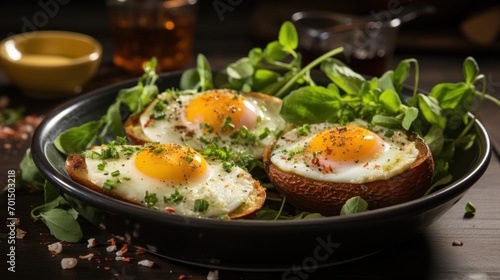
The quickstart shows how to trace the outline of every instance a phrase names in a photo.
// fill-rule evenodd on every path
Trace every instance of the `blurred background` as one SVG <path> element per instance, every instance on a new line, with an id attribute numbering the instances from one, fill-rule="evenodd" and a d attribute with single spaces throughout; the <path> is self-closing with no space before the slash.
<path id="1" fill-rule="evenodd" d="M 487 57 L 487 63 L 496 57 L 500 51 L 500 4 L 494 0 L 459 1 L 443 0 L 432 1 L 416 0 L 370 0 L 330 1 L 310 0 L 306 1 L 290 0 L 199 0 L 198 22 L 196 26 L 196 31 L 193 54 L 203 53 L 210 59 L 216 59 L 217 67 L 245 55 L 253 47 L 263 47 L 268 42 L 276 39 L 279 27 L 284 20 L 288 20 L 294 12 L 305 10 L 324 10 L 364 15 L 376 15 L 395 7 L 428 2 L 436 7 L 436 13 L 423 16 L 402 25 L 396 43 L 394 64 L 399 58 L 416 57 L 424 57 L 432 64 L 433 57 L 448 58 L 456 60 L 459 67 L 466 56 Z M 112 50 L 106 1 L 58 0 L 46 0 L 30 1 L 24 0 L 3 2 L 0 11 L 0 39 L 6 38 L 9 34 L 27 31 L 55 29 L 73 31 L 89 34 L 97 39 L 102 43 L 104 50 L 103 64 L 112 62 Z M 0 84 L 6 83 L 6 78 L 0 74 Z"/>

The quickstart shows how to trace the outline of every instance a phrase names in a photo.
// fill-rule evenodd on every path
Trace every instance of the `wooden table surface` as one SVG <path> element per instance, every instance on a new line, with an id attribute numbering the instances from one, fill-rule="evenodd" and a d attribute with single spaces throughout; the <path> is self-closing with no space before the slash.
<path id="1" fill-rule="evenodd" d="M 218 270 L 219 279 L 451 279 L 464 279 L 483 280 L 500 279 L 500 163 L 499 158 L 500 128 L 500 109 L 490 104 L 485 104 L 479 117 L 489 132 L 495 152 L 484 175 L 450 211 L 417 237 L 366 258 L 349 263 L 315 270 L 307 275 L 288 277 L 281 272 L 265 273 Z M 107 241 L 113 236 L 100 230 L 83 220 L 80 221 L 84 236 L 83 241 L 78 243 L 65 243 L 63 251 L 56 255 L 48 251 L 47 245 L 58 241 L 50 233 L 43 223 L 30 218 L 30 209 L 43 203 L 43 192 L 16 191 L 15 207 L 16 215 L 20 220 L 18 227 L 26 232 L 24 238 L 15 240 L 15 274 L 7 270 L 10 250 L 8 241 L 8 228 L 0 227 L 0 279 L 7 279 L 205 279 L 214 269 L 183 264 L 146 253 L 136 252 L 133 257 L 136 261 L 129 263 L 114 260 L 114 253 L 106 252 Z M 447 81 L 454 82 L 462 80 L 461 67 L 465 54 L 438 54 L 413 53 L 396 55 L 394 63 L 403 58 L 414 57 L 420 61 L 420 71 L 421 89 L 429 90 L 434 84 Z M 39 101 L 23 97 L 18 89 L 7 81 L 0 71 L 0 96 L 7 96 L 11 101 L 10 107 L 27 106 L 26 114 L 41 117 L 62 101 Z M 9 170 L 18 170 L 20 161 L 31 140 L 11 137 L 0 140 L 0 181 L 6 183 Z M 216 68 L 245 54 L 241 47 L 249 47 L 236 40 L 232 49 L 220 41 L 213 41 L 209 47 L 199 43 L 195 51 L 204 52 Z M 108 54 L 98 73 L 83 89 L 87 92 L 123 80 L 135 77 L 114 67 Z M 500 98 L 500 61 L 494 56 L 480 56 L 476 58 L 489 83 L 488 93 Z M 90 252 L 96 253 L 91 261 L 80 261 L 75 269 L 63 270 L 60 265 L 62 258 L 84 256 Z M 0 195 L 0 221 L 7 221 L 7 195 Z M 468 201 L 472 201 L 478 210 L 473 218 L 464 218 L 464 207 Z M 149 259 L 155 263 L 152 268 L 138 266 L 136 260 Z M 88 249 L 86 241 L 94 237 L 98 246 Z M 197 35 L 200 41 L 207 42 L 205 33 L 201 32 Z M 454 246 L 453 242 L 461 242 L 463 246 Z M 223 31 L 219 31 L 218 38 L 223 38 Z M 227 50 L 239 49 L 233 52 Z M 133 253 L 135 248 L 130 246 Z"/>

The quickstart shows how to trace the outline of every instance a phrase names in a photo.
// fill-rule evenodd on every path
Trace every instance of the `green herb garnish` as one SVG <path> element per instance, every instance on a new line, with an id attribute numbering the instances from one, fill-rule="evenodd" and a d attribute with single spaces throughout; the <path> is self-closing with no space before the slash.
<path id="1" fill-rule="evenodd" d="M 221 128 L 221 131 L 224 132 L 235 129 L 235 126 L 230 122 L 232 122 L 232 118 L 231 116 L 227 116 L 224 121 Z"/>
<path id="2" fill-rule="evenodd" d="M 465 207 L 466 214 L 470 215 L 474 215 L 476 211 L 476 209 L 475 205 L 471 202 L 470 201 L 468 202 L 467 203 Z"/>
<path id="3" fill-rule="evenodd" d="M 165 109 L 167 108 L 167 104 L 166 101 L 160 100 L 158 100 L 153 108 L 153 115 L 152 113 L 151 119 L 157 120 L 160 119 L 164 119 L 166 116 Z"/>
<path id="4" fill-rule="evenodd" d="M 164 201 L 165 203 L 172 202 L 177 203 L 183 200 L 184 198 L 176 188 L 175 191 L 175 192 L 168 197 L 166 196 L 164 196 Z"/>
<path id="5" fill-rule="evenodd" d="M 311 131 L 310 130 L 310 125 L 308 124 L 305 124 L 301 125 L 301 126 L 297 128 L 297 131 L 299 135 L 304 136 L 308 135 Z"/>
<path id="6" fill-rule="evenodd" d="M 218 160 L 222 162 L 225 171 L 230 172 L 233 167 L 236 166 L 248 171 L 252 169 L 257 166 L 263 166 L 262 161 L 255 159 L 254 155 L 248 152 L 242 151 L 236 151 L 227 146 L 221 147 L 217 146 L 214 142 L 205 148 L 201 153 L 205 158 Z"/>
<path id="7" fill-rule="evenodd" d="M 209 202 L 207 200 L 203 199 L 197 199 L 194 201 L 194 205 L 193 210 L 195 212 L 203 213 L 207 211 L 209 206 Z"/>
<path id="8" fill-rule="evenodd" d="M 104 190 L 109 191 L 110 191 L 116 187 L 121 181 L 118 179 L 113 180 L 111 179 L 107 179 L 104 184 L 103 187 Z"/>
<path id="9" fill-rule="evenodd" d="M 149 193 L 147 190 L 145 193 L 144 199 L 144 203 L 146 207 L 153 209 L 158 209 L 157 203 L 158 203 L 157 193 Z"/>

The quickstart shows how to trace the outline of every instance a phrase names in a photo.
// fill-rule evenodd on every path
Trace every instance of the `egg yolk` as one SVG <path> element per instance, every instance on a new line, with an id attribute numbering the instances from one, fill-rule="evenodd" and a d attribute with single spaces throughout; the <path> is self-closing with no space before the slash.
<path id="1" fill-rule="evenodd" d="M 307 150 L 313 154 L 313 160 L 316 164 L 326 166 L 333 166 L 344 163 L 357 163 L 372 158 L 383 149 L 382 139 L 375 133 L 365 128 L 354 126 L 340 126 L 327 129 L 319 133 L 312 139 L 308 145 Z"/>
<path id="2" fill-rule="evenodd" d="M 233 92 L 223 91 L 211 91 L 197 96 L 186 106 L 185 115 L 187 121 L 198 126 L 202 125 L 205 131 L 212 131 L 216 133 L 228 134 L 244 126 L 250 130 L 254 128 L 257 120 L 256 108 L 242 96 Z"/>
<path id="3" fill-rule="evenodd" d="M 196 180 L 202 177 L 205 173 L 208 165 L 202 155 L 190 148 L 179 144 L 162 144 L 160 145 L 153 145 L 144 147 L 144 149 L 137 153 L 134 163 L 137 169 L 144 174 L 160 180 L 170 181 L 179 183 Z"/>

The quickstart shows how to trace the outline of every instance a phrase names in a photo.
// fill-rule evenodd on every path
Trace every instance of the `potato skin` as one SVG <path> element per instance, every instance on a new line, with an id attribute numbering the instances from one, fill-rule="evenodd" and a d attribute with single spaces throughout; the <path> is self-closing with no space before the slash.
<path id="1" fill-rule="evenodd" d="M 434 163 L 430 149 L 425 142 L 421 138 L 414 134 L 410 134 L 409 139 L 414 141 L 419 152 L 417 159 L 408 169 L 401 173 L 386 180 L 381 180 L 360 184 L 328 182 L 315 180 L 281 170 L 271 162 L 270 158 L 275 145 L 269 146 L 264 155 L 264 166 L 270 180 L 279 192 L 286 196 L 287 202 L 302 210 L 307 211 L 320 213 L 325 216 L 332 216 L 339 215 L 342 207 L 348 199 L 355 196 L 359 196 L 366 200 L 371 210 L 394 205 L 416 199 L 422 196 L 431 185 L 434 168 Z"/>
<path id="2" fill-rule="evenodd" d="M 66 159 L 65 166 L 72 180 L 76 181 L 82 185 L 100 193 L 120 200 L 139 205 L 135 202 L 127 200 L 94 184 L 88 179 L 88 172 L 85 159 L 81 154 L 73 154 Z M 266 199 L 266 193 L 265 188 L 261 186 L 259 182 L 255 180 L 253 186 L 253 190 L 249 197 L 249 201 L 234 210 L 228 215 L 230 219 L 248 219 L 254 217 L 257 212 L 261 209 Z"/>

